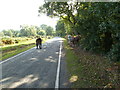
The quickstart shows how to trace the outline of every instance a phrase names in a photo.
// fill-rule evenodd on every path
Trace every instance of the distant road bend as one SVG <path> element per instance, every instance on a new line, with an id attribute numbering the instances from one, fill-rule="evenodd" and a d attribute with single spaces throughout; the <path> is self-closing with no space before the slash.
<path id="1" fill-rule="evenodd" d="M 12 57 L 4 61 L 0 62 L 0 71 L 2 71 L 0 75 L 0 83 L 3 89 L 4 88 L 56 88 L 54 87 L 63 88 L 67 88 L 68 86 L 68 78 L 66 66 L 66 63 L 64 59 L 64 51 L 62 48 L 62 38 L 58 37 L 56 37 L 54 38 L 49 40 L 45 43 L 43 44 L 43 48 L 41 49 L 36 49 L 36 47 L 33 48 L 22 53 L 17 55 L 17 56 Z M 58 62 L 60 65 L 59 72 L 58 74 L 58 72 Z M 61 48 L 61 55 L 60 52 L 60 46 Z M 59 61 L 59 59 L 61 59 L 60 64 Z M 57 78 L 58 75 L 58 80 L 56 80 Z"/>

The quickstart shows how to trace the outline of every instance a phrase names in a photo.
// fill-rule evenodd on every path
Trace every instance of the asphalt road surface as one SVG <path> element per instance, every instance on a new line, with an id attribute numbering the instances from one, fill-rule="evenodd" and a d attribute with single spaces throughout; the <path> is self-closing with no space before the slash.
<path id="1" fill-rule="evenodd" d="M 59 56 L 60 44 L 61 38 L 57 37 L 50 40 L 43 44 L 42 49 L 36 49 L 36 47 L 33 48 L 13 58 L 12 58 L 5 62 L 0 64 L 0 71 L 2 71 L 0 75 L 1 76 L 0 83 L 3 89 L 4 88 L 55 88 L 56 76 L 57 72 L 58 60 Z M 59 88 L 68 88 L 69 86 L 68 77 L 68 73 L 66 68 L 66 64 L 64 55 L 64 51 L 62 48 L 62 54 L 60 66 L 61 66 L 60 70 L 59 81 Z"/>

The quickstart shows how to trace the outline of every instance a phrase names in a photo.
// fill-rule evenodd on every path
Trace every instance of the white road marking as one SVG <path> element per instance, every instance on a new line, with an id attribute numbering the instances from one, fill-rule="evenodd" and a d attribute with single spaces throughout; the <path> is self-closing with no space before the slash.
<path id="1" fill-rule="evenodd" d="M 36 47 L 34 47 L 32 48 L 27 50 L 18 54 L 7 59 L 0 62 L 0 64 L 4 63 L 18 56 L 30 51 Z M 46 45 L 44 44 L 48 42 L 47 40 L 46 42 L 41 45 Z"/>
<path id="2" fill-rule="evenodd" d="M 59 80 L 60 70 L 60 66 L 61 56 L 62 44 L 62 40 L 60 43 L 60 47 L 59 56 L 58 63 L 57 72 L 55 84 L 55 89 L 58 89 L 59 87 Z M 27 52 L 30 51 L 36 47 L 34 47 L 26 51 L 20 53 L 16 55 L 5 60 L 0 62 L 0 64 L 4 63 L 13 59 L 14 58 Z"/>
<path id="3" fill-rule="evenodd" d="M 59 87 L 59 79 L 60 71 L 60 67 L 61 55 L 62 46 L 62 42 L 60 42 L 60 47 L 59 56 L 58 63 L 57 72 L 55 84 L 55 89 L 58 89 Z"/>

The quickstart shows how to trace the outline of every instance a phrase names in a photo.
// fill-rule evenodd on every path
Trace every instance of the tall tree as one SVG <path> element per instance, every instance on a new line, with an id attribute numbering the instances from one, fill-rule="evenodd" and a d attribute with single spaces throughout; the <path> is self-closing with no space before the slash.
<path id="1" fill-rule="evenodd" d="M 42 24 L 41 26 L 40 24 L 40 28 L 43 30 L 47 30 L 47 26 L 48 27 L 46 24 Z"/>
<path id="2" fill-rule="evenodd" d="M 45 2 L 45 4 L 39 8 L 39 12 L 41 13 L 45 13 L 49 16 L 51 17 L 56 16 L 63 18 L 65 25 L 65 26 L 67 33 L 71 33 L 74 32 L 74 34 L 81 34 L 82 38 L 81 41 L 81 45 L 84 49 L 92 51 L 102 52 L 106 53 L 111 52 L 110 56 L 115 57 L 118 59 L 118 54 L 120 54 L 119 50 L 120 46 L 120 25 L 120 6 L 120 2 L 82 2 L 71 2 L 67 1 L 69 2 Z"/>
<path id="3" fill-rule="evenodd" d="M 65 36 L 66 31 L 65 30 L 64 21 L 63 20 L 59 20 L 57 23 L 56 28 L 56 35 L 61 36 Z"/>
<path id="4" fill-rule="evenodd" d="M 12 31 L 10 30 L 5 30 L 1 31 L 3 32 L 5 36 L 9 36 L 12 37 L 13 35 Z"/>
<path id="5" fill-rule="evenodd" d="M 50 26 L 48 26 L 46 30 L 46 35 L 53 35 L 53 28 Z"/>
<path id="6" fill-rule="evenodd" d="M 46 36 L 46 31 L 44 30 L 40 30 L 36 33 L 39 35 Z"/>
<path id="7" fill-rule="evenodd" d="M 36 30 L 35 26 L 22 25 L 21 24 L 20 36 L 36 36 Z"/>
<path id="8" fill-rule="evenodd" d="M 51 17 L 56 16 L 60 17 L 65 20 L 70 24 L 71 28 L 72 31 L 73 29 L 73 32 L 77 34 L 77 31 L 75 30 L 75 26 L 77 22 L 77 18 L 76 19 L 75 16 L 76 13 L 76 17 L 80 16 L 78 15 L 80 14 L 75 12 L 78 12 L 80 5 L 80 3 L 78 2 L 74 2 L 71 0 L 72 1 L 64 2 L 45 2 L 45 4 L 43 6 L 39 7 L 39 13 L 45 13 L 49 16 Z"/>
<path id="9" fill-rule="evenodd" d="M 3 38 L 4 34 L 1 30 L 0 35 L 1 38 L 2 36 Z"/>

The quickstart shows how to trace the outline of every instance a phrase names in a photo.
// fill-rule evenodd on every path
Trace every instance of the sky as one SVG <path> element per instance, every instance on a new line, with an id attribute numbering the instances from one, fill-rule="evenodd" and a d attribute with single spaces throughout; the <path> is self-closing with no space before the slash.
<path id="1" fill-rule="evenodd" d="M 41 24 L 45 24 L 53 27 L 54 29 L 57 22 L 58 18 L 51 18 L 45 15 L 42 15 L 38 16 L 39 13 L 38 12 L 39 6 L 43 4 L 44 3 L 43 0 L 0 0 L 0 31 L 4 29 L 11 29 L 18 30 L 20 29 L 20 25 L 25 25 L 23 24 L 32 25 L 40 26 Z"/>

